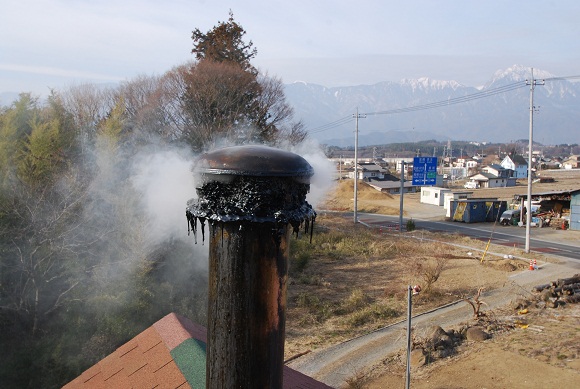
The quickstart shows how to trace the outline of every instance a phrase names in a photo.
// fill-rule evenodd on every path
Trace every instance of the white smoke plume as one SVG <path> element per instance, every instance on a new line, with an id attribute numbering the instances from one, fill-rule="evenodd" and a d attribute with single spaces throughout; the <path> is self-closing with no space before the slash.
<path id="1" fill-rule="evenodd" d="M 303 157 L 314 169 L 314 174 L 311 178 L 310 183 L 310 191 L 307 196 L 307 201 L 313 206 L 315 210 L 321 205 L 327 195 L 336 185 L 335 177 L 336 169 L 332 162 L 325 155 L 318 142 L 314 139 L 307 138 L 302 144 L 290 148 L 291 151 Z"/>
<path id="2" fill-rule="evenodd" d="M 151 245 L 155 245 L 177 237 L 186 237 L 187 226 L 185 215 L 185 209 L 187 201 L 195 196 L 195 186 L 192 168 L 195 157 L 187 149 L 167 149 L 154 152 L 142 152 L 136 156 L 132 169 L 134 173 L 132 180 L 133 186 L 141 196 L 140 200 L 148 221 L 147 238 Z"/>

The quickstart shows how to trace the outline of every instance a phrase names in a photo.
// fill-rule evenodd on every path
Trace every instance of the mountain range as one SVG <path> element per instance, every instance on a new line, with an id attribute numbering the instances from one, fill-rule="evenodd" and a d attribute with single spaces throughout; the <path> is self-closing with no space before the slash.
<path id="1" fill-rule="evenodd" d="M 454 81 L 444 81 L 427 78 L 405 79 L 398 82 L 385 81 L 376 84 L 339 87 L 327 87 L 310 83 L 298 82 L 284 85 L 287 101 L 294 109 L 297 118 L 303 121 L 309 134 L 323 144 L 346 147 L 354 145 L 356 126 L 354 116 L 359 112 L 358 129 L 359 146 L 428 140 L 445 141 L 449 140 L 506 143 L 516 140 L 529 139 L 530 117 L 530 90 L 531 68 L 515 65 L 504 70 L 499 70 L 481 87 L 466 86 Z M 534 69 L 534 93 L 533 140 L 544 145 L 580 144 L 580 82 L 572 82 L 580 77 L 557 77 L 547 71 Z M 18 93 L 0 92 L 0 106 L 17 99 Z"/>
<path id="2" fill-rule="evenodd" d="M 329 88 L 319 85 L 300 82 L 285 85 L 286 98 L 295 111 L 296 117 L 302 120 L 312 137 L 327 145 L 354 146 L 356 124 L 355 117 L 358 111 L 358 130 L 360 146 L 436 139 L 440 141 L 454 140 L 488 142 L 509 142 L 520 139 L 529 139 L 530 122 L 531 68 L 515 65 L 504 70 L 497 71 L 484 86 L 478 87 L 465 86 L 455 81 L 440 81 L 427 78 L 413 79 L 404 79 L 399 82 L 381 82 L 376 84 Z M 573 82 L 575 77 L 557 77 L 546 71 L 534 69 L 533 113 L 533 141 L 548 145 L 580 143 L 580 82 Z"/>

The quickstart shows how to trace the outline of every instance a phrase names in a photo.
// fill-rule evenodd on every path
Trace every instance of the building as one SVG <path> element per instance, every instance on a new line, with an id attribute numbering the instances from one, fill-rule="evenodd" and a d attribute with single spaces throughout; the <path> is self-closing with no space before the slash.
<path id="1" fill-rule="evenodd" d="M 562 162 L 562 166 L 566 169 L 573 169 L 580 168 L 580 156 L 576 155 L 572 155 Z"/>
<path id="2" fill-rule="evenodd" d="M 357 171 L 358 179 L 367 181 L 370 179 L 383 179 L 388 170 L 372 162 L 361 163 L 357 164 Z M 349 172 L 349 178 L 354 178 L 354 169 Z"/>
<path id="3" fill-rule="evenodd" d="M 386 158 L 381 159 L 390 166 L 394 166 L 395 167 L 395 171 L 400 173 L 401 171 L 402 162 L 404 162 L 407 166 L 413 163 L 414 159 L 413 157 L 407 157 L 403 158 L 403 157 L 398 158 L 394 157 L 388 157 L 390 158 L 384 157 Z"/>
<path id="4" fill-rule="evenodd" d="M 370 180 L 367 184 L 377 190 L 384 193 L 395 194 L 400 194 L 401 190 L 400 191 L 401 186 L 400 181 L 395 181 L 381 180 L 383 181 L 375 180 Z M 421 187 L 412 184 L 412 181 L 406 180 L 403 187 L 403 193 L 415 193 L 419 191 Z"/>
<path id="5" fill-rule="evenodd" d="M 444 206 L 445 197 L 447 193 L 451 193 L 450 189 L 438 187 L 430 187 L 423 186 L 421 189 L 421 193 L 420 202 L 422 203 L 440 206 Z"/>
<path id="6" fill-rule="evenodd" d="M 471 181 L 476 183 L 476 188 L 489 188 L 500 187 L 515 186 L 515 180 L 510 180 L 505 177 L 499 177 L 495 175 L 490 173 L 482 172 L 470 177 Z"/>
<path id="7" fill-rule="evenodd" d="M 580 230 L 580 189 L 574 189 L 572 190 L 566 190 L 546 192 L 536 193 L 532 193 L 531 199 L 532 203 L 539 207 L 540 212 L 548 212 L 552 215 L 551 226 L 558 227 L 567 222 L 570 230 Z M 513 204 L 519 204 L 519 208 L 525 207 L 527 199 L 527 194 L 514 195 Z"/>
<path id="8" fill-rule="evenodd" d="M 504 158 L 500 164 L 504 169 L 512 170 L 512 176 L 518 179 L 523 178 L 527 178 L 528 174 L 528 164 L 526 160 L 520 155 L 515 155 L 510 157 L 509 155 Z"/>
<path id="9" fill-rule="evenodd" d="M 576 190 L 571 192 L 570 219 L 570 230 L 580 230 L 580 190 Z"/>
<path id="10" fill-rule="evenodd" d="M 493 164 L 482 168 L 482 172 L 470 177 L 471 181 L 476 183 L 476 187 L 483 188 L 508 187 L 515 186 L 516 182 L 516 178 L 512 176 L 512 169 L 507 169 L 498 164 Z"/>
<path id="11" fill-rule="evenodd" d="M 171 313 L 161 319 L 122 346 L 63 387 L 64 389 L 121 388 L 206 388 L 206 329 L 184 317 Z M 330 387 L 284 365 L 283 370 L 283 388 L 288 389 L 310 388 L 315 389 L 329 389 Z"/>
<path id="12" fill-rule="evenodd" d="M 493 175 L 499 178 L 509 178 L 513 175 L 511 170 L 507 169 L 500 165 L 496 164 L 492 164 L 482 168 L 482 172 L 488 173 Z"/>

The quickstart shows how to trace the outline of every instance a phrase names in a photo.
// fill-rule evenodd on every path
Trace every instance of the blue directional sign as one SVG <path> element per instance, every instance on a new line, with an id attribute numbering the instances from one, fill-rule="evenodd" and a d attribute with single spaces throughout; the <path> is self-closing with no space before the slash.
<path id="1" fill-rule="evenodd" d="M 413 169 L 412 184 L 417 186 L 426 185 L 436 185 L 437 171 L 437 157 L 415 157 L 413 163 Z"/>

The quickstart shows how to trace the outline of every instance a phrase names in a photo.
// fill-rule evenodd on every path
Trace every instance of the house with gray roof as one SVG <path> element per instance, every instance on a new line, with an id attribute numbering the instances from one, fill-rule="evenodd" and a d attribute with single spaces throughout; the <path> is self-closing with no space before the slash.
<path id="1" fill-rule="evenodd" d="M 515 155 L 511 156 L 507 155 L 500 164 L 503 168 L 507 169 L 512 170 L 512 176 L 518 179 L 523 178 L 527 178 L 528 174 L 528 163 L 524 157 L 520 155 Z"/>

